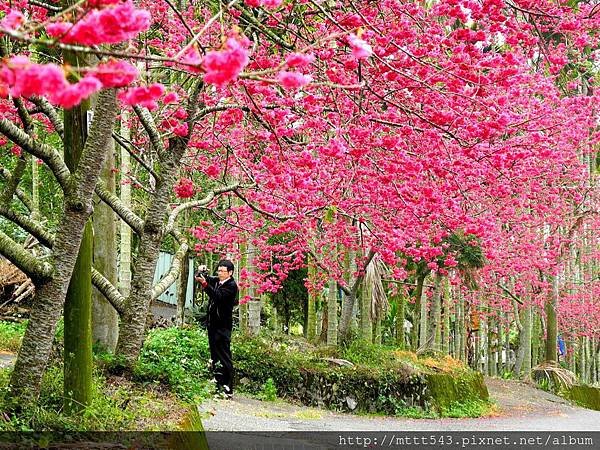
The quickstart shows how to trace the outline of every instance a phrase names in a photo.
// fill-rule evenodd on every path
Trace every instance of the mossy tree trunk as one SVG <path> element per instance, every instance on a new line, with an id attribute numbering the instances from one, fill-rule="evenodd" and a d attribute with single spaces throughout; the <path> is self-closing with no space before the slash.
<path id="1" fill-rule="evenodd" d="M 337 346 L 338 340 L 338 318 L 337 313 L 338 305 L 337 284 L 334 279 L 329 279 L 329 289 L 327 305 L 327 346 Z"/>
<path id="2" fill-rule="evenodd" d="M 551 279 L 552 285 L 552 289 L 548 297 L 545 305 L 546 319 L 546 326 L 545 357 L 545 361 L 555 363 L 558 361 L 557 354 L 557 340 L 558 330 L 557 313 L 558 291 L 558 276 L 552 276 Z"/>
<path id="3" fill-rule="evenodd" d="M 314 341 L 315 337 L 317 320 L 316 322 L 316 309 L 317 295 L 312 288 L 308 294 L 307 316 L 306 325 L 306 337 L 309 342 Z M 311 284 L 315 281 L 316 277 L 316 266 L 312 260 L 312 259 L 309 255 L 308 266 L 308 274 L 307 274 L 309 283 Z"/>
<path id="4" fill-rule="evenodd" d="M 372 287 L 365 283 L 364 282 L 359 294 L 360 302 L 360 336 L 363 341 L 371 343 L 373 340 L 373 320 L 371 312 L 372 304 Z"/>
<path id="5" fill-rule="evenodd" d="M 131 271 L 132 237 L 132 231 L 128 224 L 124 221 L 120 219 L 119 260 L 119 273 L 118 282 L 119 290 L 124 297 L 128 297 L 131 290 L 131 283 L 132 275 Z M 121 178 L 120 189 L 120 198 L 123 205 L 131 210 L 132 203 L 131 196 L 131 185 L 127 177 L 131 170 L 131 165 L 129 152 L 125 149 L 121 147 L 120 154 L 120 174 Z M 128 123 L 129 111 L 123 110 L 121 114 L 120 134 L 124 138 L 126 142 L 130 140 L 130 128 Z"/>
<path id="6" fill-rule="evenodd" d="M 422 301 L 423 287 L 426 276 L 425 274 L 420 274 L 416 280 L 416 286 L 413 294 L 415 299 L 414 303 L 414 307 L 412 317 L 412 322 L 413 326 L 411 330 L 411 334 L 410 338 L 411 344 L 411 350 L 416 351 L 419 346 L 420 337 L 419 333 L 421 317 L 421 305 Z"/>
<path id="7" fill-rule="evenodd" d="M 465 325 L 463 319 L 463 310 L 462 305 L 463 301 L 461 293 L 457 290 L 456 300 L 454 330 L 454 357 L 459 360 L 464 361 L 464 341 Z"/>
<path id="8" fill-rule="evenodd" d="M 64 406 L 67 413 L 78 411 L 89 405 L 92 398 L 92 289 L 91 273 L 94 233 L 92 224 L 89 219 L 84 228 L 79 250 L 66 295 L 64 309 Z M 88 113 L 91 103 L 87 100 L 74 107 L 64 111 L 64 161 L 72 174 L 76 170 L 82 155 L 88 132 Z M 73 67 L 86 66 L 85 60 L 72 52 L 64 52 L 64 61 Z M 108 155 L 108 145 L 104 152 Z"/>
<path id="9" fill-rule="evenodd" d="M 492 376 L 496 376 L 497 374 L 496 358 L 497 354 L 496 347 L 496 337 L 494 332 L 496 328 L 495 327 L 495 320 L 491 318 L 488 318 L 487 323 L 487 375 Z"/>
<path id="10" fill-rule="evenodd" d="M 546 327 L 543 316 L 538 308 L 533 308 L 533 319 L 532 342 L 532 367 L 535 367 L 545 360 L 545 345 L 546 341 L 544 338 Z"/>
<path id="11" fill-rule="evenodd" d="M 396 296 L 397 307 L 396 324 L 395 322 L 396 334 L 396 345 L 400 350 L 404 350 L 406 346 L 405 343 L 405 330 L 404 326 L 405 318 L 406 300 L 401 293 Z"/>
<path id="12" fill-rule="evenodd" d="M 378 345 L 382 344 L 382 321 L 381 317 L 377 316 L 374 323 L 373 336 L 373 343 Z"/>
<path id="13" fill-rule="evenodd" d="M 428 328 L 427 329 L 428 320 L 427 313 L 428 299 L 421 289 L 421 293 L 419 297 L 419 310 L 420 308 L 419 317 L 419 326 L 418 324 L 419 333 L 418 348 L 425 348 L 426 345 Z"/>
<path id="14" fill-rule="evenodd" d="M 117 285 L 117 267 L 116 216 L 113 210 L 95 196 L 95 205 L 92 220 L 94 229 L 93 258 L 93 267 L 115 286 Z M 99 344 L 108 351 L 113 352 L 116 346 L 118 335 L 118 324 L 119 316 L 117 312 L 100 291 L 93 287 L 92 296 L 92 339 L 94 343 Z M 100 176 L 107 190 L 113 194 L 115 193 L 115 176 L 113 169 L 115 165 L 114 148 L 114 142 L 112 138 L 105 163 Z"/>
<path id="15" fill-rule="evenodd" d="M 432 349 L 436 351 L 441 351 L 441 330 L 442 326 L 441 313 L 442 282 L 442 276 L 437 272 L 434 279 L 434 292 L 432 298 L 432 308 L 430 314 L 430 319 L 428 328 L 427 347 L 428 349 Z"/>
<path id="16" fill-rule="evenodd" d="M 85 228 L 79 253 L 68 289 L 64 309 L 64 407 L 67 414 L 79 411 L 90 405 L 92 398 L 92 370 L 93 366 L 92 353 L 92 289 L 91 274 L 93 250 L 94 232 L 90 221 L 88 221 Z M 67 124 L 64 129 L 69 129 Z"/>
<path id="17" fill-rule="evenodd" d="M 442 322 L 442 351 L 445 355 L 450 353 L 450 310 L 451 288 L 448 277 L 444 277 L 444 295 L 443 299 Z"/>
<path id="18" fill-rule="evenodd" d="M 176 326 L 182 327 L 185 323 L 185 309 L 187 294 L 187 290 L 189 275 L 189 251 L 185 253 L 183 258 L 181 268 L 181 272 L 179 276 L 179 280 L 177 292 L 177 299 L 176 322 Z"/>

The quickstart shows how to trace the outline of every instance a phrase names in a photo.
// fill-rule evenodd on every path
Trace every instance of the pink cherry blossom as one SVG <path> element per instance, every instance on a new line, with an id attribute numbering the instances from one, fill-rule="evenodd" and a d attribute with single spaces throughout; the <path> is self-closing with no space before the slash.
<path id="1" fill-rule="evenodd" d="M 293 72 L 283 71 L 278 74 L 278 80 L 285 89 L 291 89 L 303 87 L 312 81 L 312 77 L 298 72 Z"/>
<path id="2" fill-rule="evenodd" d="M 104 87 L 122 87 L 130 84 L 137 79 L 139 74 L 137 68 L 124 60 L 117 60 L 111 59 L 109 62 L 97 65 L 91 73 L 101 82 Z"/>
<path id="3" fill-rule="evenodd" d="M 165 89 L 163 85 L 159 83 L 154 83 L 148 86 L 135 87 L 119 93 L 118 97 L 125 105 L 138 105 L 143 106 L 151 110 L 156 109 L 157 105 L 156 101 L 163 95 Z"/>
<path id="4" fill-rule="evenodd" d="M 93 76 L 86 76 L 78 82 L 74 84 L 70 84 L 61 90 L 49 94 L 50 101 L 65 108 L 71 108 L 77 105 L 83 100 L 88 98 L 102 88 L 102 84 L 98 79 Z"/>
<path id="5" fill-rule="evenodd" d="M 348 37 L 348 42 L 352 50 L 352 54 L 355 58 L 360 59 L 367 58 L 372 55 L 373 51 L 371 46 L 363 40 L 352 33 Z"/>
<path id="6" fill-rule="evenodd" d="M 4 29 L 12 31 L 19 29 L 26 19 L 24 15 L 20 11 L 16 10 L 11 10 L 0 22 L 0 29 Z"/>
<path id="7" fill-rule="evenodd" d="M 314 62 L 315 58 L 314 54 L 310 53 L 311 54 L 295 53 L 290 53 L 286 58 L 286 65 L 291 68 L 302 67 L 309 65 Z"/>
<path id="8" fill-rule="evenodd" d="M 108 43 L 119 43 L 130 39 L 149 28 L 151 21 L 150 13 L 145 10 L 136 8 L 131 0 L 114 6 L 99 10 L 94 10 L 75 23 L 58 22 L 49 24 L 46 29 L 49 35 L 64 43 L 91 45 L 96 45 Z"/>
<path id="9" fill-rule="evenodd" d="M 195 193 L 194 184 L 192 180 L 188 178 L 181 178 L 174 187 L 174 191 L 178 198 L 184 199 L 193 197 L 194 193 Z"/>
<path id="10" fill-rule="evenodd" d="M 222 86 L 227 84 L 237 78 L 249 61 L 249 54 L 247 48 L 247 40 L 240 40 L 233 37 L 227 38 L 225 49 L 218 51 L 211 51 L 207 53 L 203 61 L 202 65 L 206 73 L 203 79 L 208 83 L 214 84 L 218 86 Z"/>

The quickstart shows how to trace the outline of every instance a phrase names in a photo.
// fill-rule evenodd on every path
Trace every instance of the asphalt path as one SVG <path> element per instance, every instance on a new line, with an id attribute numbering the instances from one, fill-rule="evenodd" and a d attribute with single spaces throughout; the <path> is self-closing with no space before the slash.
<path id="1" fill-rule="evenodd" d="M 262 401 L 237 394 L 230 400 L 213 399 L 199 406 L 205 430 L 216 431 L 345 431 L 359 430 L 364 431 L 506 431 L 600 431 L 600 412 L 577 407 L 559 397 L 519 381 L 485 378 L 491 399 L 496 405 L 489 416 L 478 418 L 409 419 L 400 417 L 372 416 L 338 413 L 325 410 L 286 403 L 281 401 L 271 402 Z"/>

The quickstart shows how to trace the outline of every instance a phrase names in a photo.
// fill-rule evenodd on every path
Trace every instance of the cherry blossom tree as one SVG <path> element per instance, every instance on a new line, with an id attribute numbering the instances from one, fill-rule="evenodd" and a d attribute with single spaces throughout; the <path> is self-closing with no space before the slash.
<path id="1" fill-rule="evenodd" d="M 507 278 L 514 277 L 515 297 L 532 288 L 540 299 L 553 291 L 548 282 L 571 257 L 569 242 L 597 226 L 597 192 L 583 161 L 593 161 L 598 142 L 596 100 L 589 65 L 597 56 L 598 7 L 581 1 L 575 8 L 544 0 L 444 0 L 432 3 L 342 1 L 337 3 L 264 1 L 189 3 L 83 0 L 64 11 L 51 4 L 30 6 L 24 2 L 12 4 L 0 25 L 7 40 L 0 69 L 0 93 L 3 98 L 0 132 L 15 144 L 16 152 L 42 159 L 53 172 L 65 196 L 63 220 L 52 237 L 35 222 L 13 214 L 10 218 L 52 249 L 52 262 L 38 261 L 9 236 L 0 234 L 0 251 L 36 281 L 36 304 L 11 383 L 17 398 L 37 393 L 94 190 L 140 237 L 131 293 L 125 298 L 97 271 L 92 280 L 122 316 L 118 352 L 132 363 L 140 351 L 150 300 L 176 280 L 191 237 L 178 226 L 178 217 L 185 210 L 203 210 L 206 219 L 191 230 L 196 249 L 235 256 L 242 241 L 257 249 L 252 270 L 242 272 L 242 285 L 252 284 L 261 292 L 275 292 L 290 270 L 304 266 L 309 255 L 318 272 L 308 286 L 315 291 L 333 279 L 345 294 L 340 321 L 340 338 L 348 334 L 355 298 L 369 263 L 377 253 L 397 281 L 409 277 L 409 259 L 442 276 L 456 268 L 458 255 L 448 245 L 447 238 L 455 233 L 478 239 L 488 260 L 483 279 L 500 299 Z M 67 169 L 59 153 L 24 131 L 32 113 L 49 132 L 61 133 L 62 126 L 55 108 L 70 108 L 96 93 L 100 93 L 83 158 L 74 173 Z M 149 179 L 145 207 L 133 212 L 96 182 L 109 137 L 129 149 Z M 99 58 L 91 67 L 74 68 L 34 59 L 31 46 L 73 51 Z M 171 273 L 155 287 L 151 281 L 161 245 L 171 235 L 179 247 Z M 115 95 L 123 108 L 133 108 L 135 133 L 129 141 L 113 134 L 117 111 Z M 15 168 L 7 197 L 13 199 L 20 176 Z M 346 254 L 356 254 L 356 267 L 349 275 Z"/>

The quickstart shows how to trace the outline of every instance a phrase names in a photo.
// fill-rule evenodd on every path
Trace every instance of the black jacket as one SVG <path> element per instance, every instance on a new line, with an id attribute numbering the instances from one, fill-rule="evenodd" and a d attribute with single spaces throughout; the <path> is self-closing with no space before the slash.
<path id="1" fill-rule="evenodd" d="M 232 321 L 233 307 L 237 304 L 238 288 L 237 284 L 233 278 L 230 278 L 220 286 L 218 277 L 209 276 L 206 280 L 208 284 L 204 289 L 209 298 L 208 307 L 208 315 L 207 320 L 209 329 L 217 329 L 232 330 Z"/>

